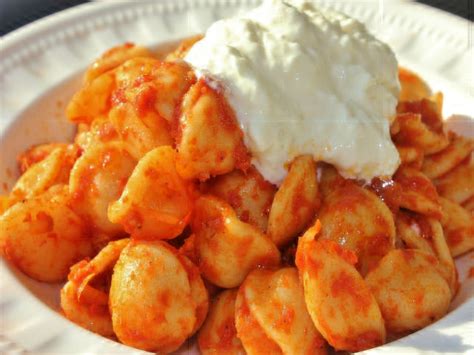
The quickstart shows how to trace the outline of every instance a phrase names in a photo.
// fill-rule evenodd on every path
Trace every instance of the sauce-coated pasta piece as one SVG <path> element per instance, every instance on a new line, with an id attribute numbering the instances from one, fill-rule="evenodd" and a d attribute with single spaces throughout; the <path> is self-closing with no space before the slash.
<path id="1" fill-rule="evenodd" d="M 242 288 L 240 288 L 235 303 L 235 324 L 237 331 L 238 338 L 240 339 L 247 355 L 262 355 L 267 354 L 278 355 L 282 354 L 280 347 L 271 339 L 267 336 L 250 310 Z"/>
<path id="2" fill-rule="evenodd" d="M 192 283 L 189 279 L 186 267 L 177 255 L 177 251 L 167 244 L 163 242 L 132 241 L 122 252 L 118 261 L 114 268 L 111 284 L 109 306 L 111 311 L 114 332 L 122 343 L 147 351 L 157 351 L 161 353 L 169 353 L 179 348 L 195 329 L 197 318 L 196 314 L 197 304 L 192 295 Z"/>
<path id="3" fill-rule="evenodd" d="M 116 69 L 116 77 L 117 89 L 114 93 L 113 98 L 113 104 L 117 104 L 121 102 L 127 102 L 133 105 L 135 112 L 141 117 L 147 113 L 152 112 L 160 118 L 170 123 L 178 114 L 181 103 L 184 95 L 195 81 L 194 74 L 184 62 L 164 62 L 151 58 L 136 58 L 128 61 Z M 151 127 L 154 123 L 148 119 L 147 125 Z"/>
<path id="4" fill-rule="evenodd" d="M 112 94 L 115 89 L 115 76 L 114 72 L 110 71 L 104 73 L 88 82 L 78 91 L 73 96 L 66 109 L 66 115 L 71 122 L 78 123 L 91 124 L 96 117 L 107 115 L 110 108 Z"/>
<path id="5" fill-rule="evenodd" d="M 51 154 L 57 148 L 66 148 L 68 144 L 62 143 L 47 143 L 45 144 L 41 144 L 32 146 L 25 151 L 19 155 L 17 159 L 20 172 L 22 174 L 29 168 L 34 164 L 39 162 L 43 160 Z"/>
<path id="6" fill-rule="evenodd" d="M 431 130 L 422 120 L 421 114 L 413 113 L 402 113 L 397 115 L 396 118 L 400 127 L 399 132 L 393 135 L 392 138 L 394 142 L 397 146 L 413 146 L 422 149 L 425 154 L 434 154 L 446 148 L 449 144 L 449 139 L 444 133 Z"/>
<path id="7" fill-rule="evenodd" d="M 230 204 L 237 214 L 240 220 L 258 227 L 262 232 L 266 232 L 270 209 L 276 190 L 275 186 L 264 180 L 259 172 L 255 168 L 251 167 L 246 173 L 236 170 L 228 174 L 217 176 L 216 178 L 208 180 L 205 185 L 204 191 L 220 198 Z"/>
<path id="8" fill-rule="evenodd" d="M 444 175 L 434 180 L 435 185 L 439 194 L 444 197 L 461 204 L 474 197 L 474 160 L 471 153 L 471 157 L 467 159 L 456 167 Z"/>
<path id="9" fill-rule="evenodd" d="M 407 165 L 420 170 L 423 164 L 424 156 L 423 150 L 419 147 L 399 145 L 395 148 L 397 148 L 401 160 L 401 164 Z"/>
<path id="10" fill-rule="evenodd" d="M 69 280 L 61 290 L 60 295 L 60 300 L 61 308 L 67 318 L 82 327 L 106 337 L 112 337 L 114 334 L 111 318 L 108 308 L 108 296 L 104 292 L 94 289 L 87 285 L 82 293 L 82 297 L 78 297 L 78 286 Z"/>
<path id="11" fill-rule="evenodd" d="M 80 129 L 78 129 L 77 133 L 73 142 L 80 147 L 84 151 L 88 150 L 90 146 L 91 147 L 104 143 L 115 141 L 119 140 L 119 136 L 114 126 L 110 120 L 108 116 L 98 116 L 92 121 L 90 125 L 82 124 L 79 125 Z"/>
<path id="12" fill-rule="evenodd" d="M 263 332 L 280 350 L 282 354 L 326 354 L 325 340 L 316 329 L 306 307 L 302 285 L 299 280 L 296 268 L 284 268 L 276 271 L 266 270 L 255 270 L 251 272 L 241 286 L 239 292 L 244 298 L 250 312 Z M 245 340 L 253 338 L 243 333 L 250 330 L 249 328 L 238 329 L 238 334 L 242 339 L 245 349 L 252 353 L 256 345 Z M 236 317 L 240 317 L 240 312 L 237 312 Z"/>
<path id="13" fill-rule="evenodd" d="M 433 179 L 440 177 L 451 170 L 462 162 L 467 157 L 471 154 L 474 148 L 474 140 L 452 134 L 450 145 L 445 149 L 435 154 L 425 157 L 423 164 L 422 171 L 428 178 Z"/>
<path id="14" fill-rule="evenodd" d="M 201 180 L 205 180 L 212 176 L 225 174 L 237 168 L 245 170 L 249 167 L 250 162 L 246 148 L 243 142 L 243 134 L 238 125 L 233 112 L 225 100 L 222 94 L 209 87 L 204 80 L 200 80 L 192 86 L 185 96 L 183 102 L 182 115 L 177 124 L 176 137 L 178 152 L 178 162 L 177 167 L 180 174 L 186 178 L 197 178 Z"/>
<path id="15" fill-rule="evenodd" d="M 299 239 L 296 257 L 296 263 L 303 285 L 306 304 L 310 315 L 316 327 L 330 345 L 339 350 L 358 351 L 381 345 L 385 340 L 385 331 L 384 322 L 380 310 L 374 297 L 364 280 L 354 267 L 357 259 L 354 253 L 329 240 L 319 241 L 313 240 L 320 227 L 319 221 L 317 224 L 306 231 L 303 237 Z"/>
<path id="16" fill-rule="evenodd" d="M 27 275 L 37 280 L 47 282 L 59 282 L 65 280 L 71 265 L 92 253 L 92 245 L 85 226 L 83 222 L 68 206 L 69 201 L 64 187 L 56 186 L 54 191 L 48 191 L 34 198 L 19 202 L 7 210 L 0 218 L 0 244 L 4 244 L 4 252 L 8 259 Z"/>
<path id="17" fill-rule="evenodd" d="M 165 59 L 167 61 L 178 61 L 183 59 L 195 43 L 202 39 L 204 35 L 198 34 L 185 39 L 180 43 L 178 47 L 167 55 Z"/>
<path id="18" fill-rule="evenodd" d="M 456 257 L 474 249 L 474 219 L 471 213 L 456 203 L 444 198 L 440 198 L 443 211 L 443 218 L 440 220 L 443 227 L 445 237 L 452 255 L 454 257 Z"/>
<path id="19" fill-rule="evenodd" d="M 76 162 L 71 172 L 69 187 L 72 198 L 72 206 L 74 210 L 84 218 L 96 233 L 104 233 L 113 237 L 124 233 L 123 227 L 119 224 L 110 222 L 107 215 L 109 205 L 120 197 L 125 185 L 137 162 L 130 154 L 124 145 L 119 142 L 114 142 L 96 145 L 87 150 Z"/>
<path id="20" fill-rule="evenodd" d="M 440 266 L 440 272 L 447 282 L 450 288 L 453 298 L 457 291 L 459 286 L 458 281 L 458 277 L 455 264 L 445 237 L 442 226 L 439 220 L 429 217 L 428 216 L 427 221 L 429 225 L 431 234 L 430 237 L 432 244 L 434 250 L 438 259 Z"/>
<path id="21" fill-rule="evenodd" d="M 316 165 L 311 156 L 307 155 L 295 158 L 290 167 L 287 175 L 278 190 L 271 206 L 268 224 L 267 234 L 274 242 L 279 247 L 286 245 L 309 225 L 314 219 L 316 212 L 320 205 L 320 201 L 316 171 Z"/>
<path id="22" fill-rule="evenodd" d="M 431 90 L 427 84 L 415 73 L 407 69 L 400 67 L 399 70 L 399 78 L 401 89 L 399 97 L 399 101 L 413 101 L 422 99 L 431 96 Z"/>
<path id="23" fill-rule="evenodd" d="M 218 355 L 222 354 L 231 355 L 245 355 L 246 353 L 241 342 L 237 336 L 237 331 L 235 327 L 235 303 L 237 295 L 237 289 L 231 290 L 224 290 L 212 301 L 207 318 L 198 334 L 198 343 L 201 354 L 206 355 Z"/>
<path id="24" fill-rule="evenodd" d="M 423 173 L 413 168 L 405 166 L 401 166 L 397 171 L 393 178 L 395 182 L 399 184 L 401 188 L 400 206 L 409 210 L 414 211 L 429 216 L 440 219 L 442 215 L 441 207 L 438 194 L 431 180 L 426 177 Z"/>
<path id="25" fill-rule="evenodd" d="M 127 146 L 130 152 L 135 159 L 140 159 L 148 152 L 157 147 L 171 145 L 172 139 L 168 123 L 162 118 L 152 111 L 148 111 L 141 116 L 139 116 L 131 104 L 127 103 L 123 103 L 112 108 L 109 115 L 110 121 L 117 133 L 119 137 Z"/>
<path id="26" fill-rule="evenodd" d="M 161 146 L 147 153 L 138 163 L 128 181 L 119 200 L 109 205 L 108 218 L 114 223 L 120 223 L 126 231 L 135 238 L 158 239 L 170 239 L 179 235 L 183 230 L 189 221 L 193 205 L 190 183 L 182 179 L 177 173 L 175 167 L 176 153 L 170 146 Z"/>
<path id="27" fill-rule="evenodd" d="M 441 133 L 443 132 L 443 122 L 441 113 L 442 103 L 442 97 L 437 97 L 442 94 L 439 93 L 432 98 L 425 98 L 416 101 L 400 102 L 397 107 L 397 113 L 413 113 L 421 115 L 421 120 L 428 128 L 434 132 Z"/>
<path id="28" fill-rule="evenodd" d="M 152 53 L 146 48 L 142 46 L 138 46 L 132 43 L 125 43 L 125 44 L 114 47 L 105 52 L 95 61 L 91 65 L 86 72 L 84 79 L 86 83 L 91 81 L 100 75 L 119 66 L 126 61 L 136 57 L 151 57 Z"/>
<path id="29" fill-rule="evenodd" d="M 402 333 L 419 329 L 437 320 L 447 312 L 451 298 L 450 288 L 439 270 L 439 263 L 435 257 L 420 250 L 408 250 L 394 250 L 385 256 L 378 265 L 366 277 L 366 282 L 375 296 L 382 312 L 387 329 L 390 333 Z"/>
<path id="30" fill-rule="evenodd" d="M 403 242 L 406 247 L 412 249 L 417 249 L 429 254 L 435 255 L 435 253 L 430 242 L 430 237 L 425 230 L 426 229 L 425 225 L 420 223 L 420 220 L 415 218 L 413 213 L 402 211 L 398 212 L 395 220 L 396 224 L 397 235 Z"/>
<path id="31" fill-rule="evenodd" d="M 188 275 L 189 280 L 191 289 L 191 296 L 196 306 L 196 322 L 192 334 L 194 334 L 202 325 L 206 318 L 209 308 L 209 295 L 198 268 L 190 259 L 183 255 L 177 255 L 180 261 L 186 270 Z"/>
<path id="32" fill-rule="evenodd" d="M 437 258 L 439 262 L 439 269 L 451 289 L 453 296 L 456 292 L 458 287 L 457 280 L 457 275 L 454 263 L 439 220 L 424 215 L 411 212 L 400 211 L 397 215 L 397 232 L 407 248 L 420 250 Z"/>
<path id="33" fill-rule="evenodd" d="M 319 178 L 318 177 L 319 183 L 319 189 L 321 193 L 323 200 L 334 190 L 346 184 L 346 180 L 337 172 L 336 168 L 331 165 L 323 163 L 319 163 L 317 170 Z"/>
<path id="34" fill-rule="evenodd" d="M 42 160 L 30 166 L 18 180 L 12 190 L 11 197 L 18 201 L 27 198 L 31 198 L 44 192 L 54 185 L 59 184 L 64 184 L 68 182 L 71 169 L 77 156 L 77 149 L 73 146 L 59 146 L 54 149 Z"/>
<path id="35" fill-rule="evenodd" d="M 119 257 L 121 252 L 129 242 L 129 239 L 123 239 L 118 241 L 112 242 L 103 248 L 91 261 L 83 260 L 72 266 L 68 277 L 68 281 L 61 291 L 60 295 L 61 307 L 67 318 L 85 328 L 105 336 L 114 336 L 111 317 L 108 306 L 109 297 L 108 292 L 109 285 L 108 281 L 114 266 Z"/>
<path id="36" fill-rule="evenodd" d="M 357 267 L 363 275 L 371 268 L 388 252 L 395 247 L 395 226 L 392 214 L 383 201 L 372 192 L 357 185 L 353 182 L 347 181 L 344 185 L 336 187 L 324 200 L 318 215 L 322 225 L 320 240 L 331 240 L 348 249 L 354 251 L 358 258 Z"/>
<path id="37" fill-rule="evenodd" d="M 200 197 L 196 202 L 191 228 L 195 234 L 196 251 L 199 262 L 199 267 L 204 277 L 213 283 L 221 287 L 230 288 L 240 285 L 248 273 L 256 267 L 277 266 L 280 260 L 280 254 L 274 243 L 257 228 L 239 220 L 232 208 L 225 202 L 215 197 L 209 195 Z"/>

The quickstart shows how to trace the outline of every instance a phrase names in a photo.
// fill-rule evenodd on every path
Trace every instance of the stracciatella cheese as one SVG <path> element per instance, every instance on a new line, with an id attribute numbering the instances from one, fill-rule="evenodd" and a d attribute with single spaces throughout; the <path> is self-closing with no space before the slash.
<path id="1" fill-rule="evenodd" d="M 267 0 L 259 7 L 246 14 L 214 23 L 207 31 L 205 37 L 194 45 L 185 58 L 198 74 L 223 88 L 225 97 L 233 108 L 244 134 L 244 140 L 252 155 L 252 162 L 266 180 L 279 185 L 287 174 L 286 165 L 299 155 L 310 154 L 317 160 L 333 164 L 344 177 L 370 180 L 375 176 L 391 176 L 400 164 L 399 155 L 390 138 L 389 126 L 395 113 L 399 89 L 397 61 L 390 48 L 372 36 L 360 22 L 340 13 L 318 9 L 308 2 L 296 1 Z"/>

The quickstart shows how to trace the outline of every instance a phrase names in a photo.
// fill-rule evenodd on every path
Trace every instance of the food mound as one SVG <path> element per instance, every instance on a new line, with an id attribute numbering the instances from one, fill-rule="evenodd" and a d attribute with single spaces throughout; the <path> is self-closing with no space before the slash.
<path id="1" fill-rule="evenodd" d="M 416 74 L 400 68 L 401 93 L 390 133 L 402 161 L 392 180 L 374 179 L 369 183 L 343 178 L 334 167 L 303 154 L 288 164 L 286 177 L 279 187 L 267 182 L 253 165 L 233 110 L 220 89 L 196 77 L 192 69 L 181 59 L 199 37 L 186 40 L 163 60 L 147 49 L 130 43 L 108 50 L 87 70 L 83 84 L 67 106 L 67 117 L 78 126 L 74 143 L 49 143 L 31 147 L 18 157 L 21 176 L 8 196 L 1 196 L 0 239 L 4 255 L 15 266 L 35 280 L 51 283 L 66 282 L 61 291 L 61 308 L 66 318 L 91 331 L 143 350 L 167 353 L 177 350 L 195 333 L 202 354 L 320 354 L 330 349 L 356 351 L 375 347 L 427 326 L 446 314 L 459 285 L 453 258 L 474 249 L 473 141 L 444 130 L 441 114 L 442 94 L 433 92 Z"/>

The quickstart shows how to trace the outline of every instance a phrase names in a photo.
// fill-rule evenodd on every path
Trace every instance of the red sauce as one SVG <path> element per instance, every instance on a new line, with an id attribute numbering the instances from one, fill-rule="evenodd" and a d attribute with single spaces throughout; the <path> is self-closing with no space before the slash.
<path id="1" fill-rule="evenodd" d="M 371 184 L 368 188 L 376 194 L 388 207 L 393 213 L 397 212 L 400 206 L 400 202 L 401 198 L 402 190 L 401 186 L 393 180 L 383 180 L 379 178 L 373 179 Z"/>
<path id="2" fill-rule="evenodd" d="M 346 249 L 342 247 L 337 243 L 333 241 L 329 240 L 321 240 L 315 243 L 319 244 L 319 248 L 321 248 L 333 254 L 337 255 L 343 259 L 350 264 L 353 265 L 357 264 L 358 259 L 356 255 L 353 251 Z"/>
<path id="3" fill-rule="evenodd" d="M 442 125 L 443 127 L 442 119 L 439 114 L 437 108 L 437 104 L 430 100 L 424 98 L 418 101 L 404 102 L 400 102 L 397 107 L 397 113 L 413 113 L 420 114 L 423 122 L 432 130 L 438 133 L 442 133 Z"/>
<path id="4" fill-rule="evenodd" d="M 140 89 L 138 95 L 136 96 L 134 106 L 139 116 L 142 117 L 149 111 L 154 109 L 155 101 L 156 101 L 157 93 L 153 87 L 149 86 L 145 86 Z"/>
<path id="5" fill-rule="evenodd" d="M 111 106 L 116 106 L 126 102 L 127 100 L 125 94 L 125 89 L 123 88 L 119 88 L 113 91 L 110 99 L 111 101 Z"/>
<path id="6" fill-rule="evenodd" d="M 217 349 L 223 350 L 228 349 L 232 349 L 234 340 L 237 340 L 237 332 L 235 326 L 233 317 L 227 317 L 224 322 L 219 325 L 216 330 L 216 334 L 218 335 L 219 341 L 217 345 Z"/>
<path id="7" fill-rule="evenodd" d="M 151 82 L 154 78 L 153 75 L 149 74 L 142 74 L 135 79 L 132 85 L 134 87 L 138 87 L 145 83 Z"/>
<path id="8" fill-rule="evenodd" d="M 474 278 L 474 267 L 471 267 L 469 270 L 468 274 L 468 278 Z"/>
<path id="9" fill-rule="evenodd" d="M 288 334 L 290 334 L 293 324 L 295 320 L 295 311 L 291 308 L 285 305 L 282 306 L 278 308 L 280 308 L 278 313 L 280 317 L 276 320 L 274 324 L 275 328 Z"/>
<path id="10" fill-rule="evenodd" d="M 350 301 L 351 301 L 356 311 L 368 316 L 368 314 L 373 300 L 369 291 L 361 286 L 363 286 L 355 276 L 359 274 L 352 274 L 345 271 L 342 271 L 334 277 L 331 286 L 331 293 L 332 297 L 336 297 Z"/>

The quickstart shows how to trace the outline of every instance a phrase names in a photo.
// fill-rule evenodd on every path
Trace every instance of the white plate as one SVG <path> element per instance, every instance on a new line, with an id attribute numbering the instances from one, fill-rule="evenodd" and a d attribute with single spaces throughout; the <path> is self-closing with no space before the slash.
<path id="1" fill-rule="evenodd" d="M 73 129 L 64 119 L 64 105 L 78 86 L 78 73 L 105 49 L 127 41 L 153 46 L 202 32 L 215 20 L 255 6 L 259 1 L 243 0 L 157 1 L 120 1 L 86 4 L 57 14 L 29 25 L 4 37 L 0 42 L 0 193 L 7 192 L 17 177 L 15 156 L 31 144 L 70 139 Z M 363 21 L 373 32 L 392 46 L 401 63 L 419 72 L 437 90 L 445 93 L 445 114 L 458 113 L 474 117 L 474 81 L 473 28 L 472 23 L 419 4 L 394 1 L 347 1 L 322 2 Z M 71 323 L 57 313 L 59 287 L 35 282 L 12 268 L 2 258 L 0 266 L 0 352 L 69 353 L 143 353 L 89 332 Z M 453 304 L 453 310 L 443 319 L 424 329 L 400 340 L 368 352 L 403 353 L 474 353 L 474 280 L 466 276 L 474 261 L 472 253 L 457 261 L 462 287 Z M 473 125 L 469 123 L 460 130 L 465 134 L 474 136 Z M 184 349 L 184 354 L 195 351 Z"/>

